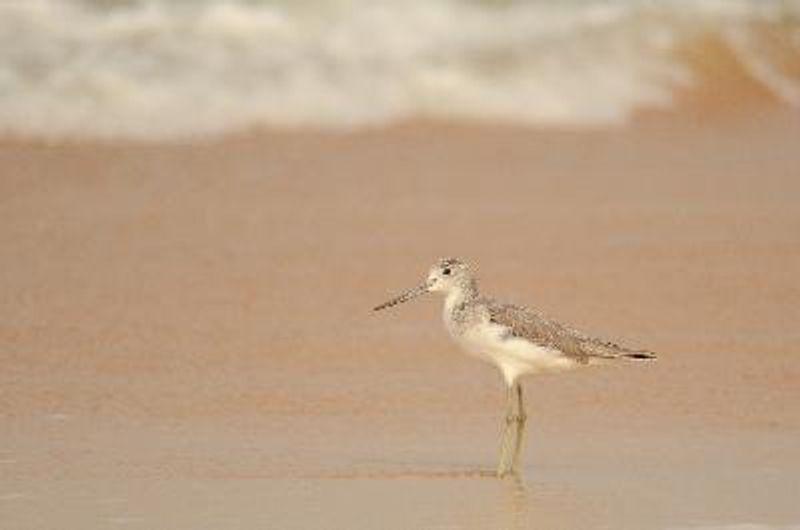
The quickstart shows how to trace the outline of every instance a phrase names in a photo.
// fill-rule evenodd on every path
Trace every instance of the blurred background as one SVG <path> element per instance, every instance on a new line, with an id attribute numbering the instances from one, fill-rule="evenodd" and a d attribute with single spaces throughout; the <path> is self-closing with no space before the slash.
<path id="1" fill-rule="evenodd" d="M 617 125 L 644 109 L 673 107 L 676 92 L 712 83 L 715 99 L 731 101 L 734 95 L 775 100 L 787 105 L 800 106 L 800 3 L 795 0 L 622 0 L 615 2 L 595 0 L 435 0 L 426 2 L 327 0 L 293 2 L 276 0 L 11 0 L 0 5 L 0 130 L 25 137 L 175 139 L 265 128 L 320 128 L 340 130 L 383 125 L 417 118 L 496 122 L 535 126 L 586 127 Z"/>
<path id="2" fill-rule="evenodd" d="M 800 207 L 800 0 L 524 1 L 4 0 L 0 9 L 0 527 L 11 530 L 59 528 L 304 529 L 797 529 L 800 519 L 795 483 L 800 471 Z M 532 306 L 590 334 L 659 353 L 655 364 L 613 366 L 524 381 L 530 428 L 522 477 L 504 482 L 492 478 L 505 393 L 497 370 L 462 354 L 442 330 L 441 301 L 433 296 L 375 315 L 370 308 L 418 282 L 435 259 L 458 256 L 475 265 L 486 294 Z"/>

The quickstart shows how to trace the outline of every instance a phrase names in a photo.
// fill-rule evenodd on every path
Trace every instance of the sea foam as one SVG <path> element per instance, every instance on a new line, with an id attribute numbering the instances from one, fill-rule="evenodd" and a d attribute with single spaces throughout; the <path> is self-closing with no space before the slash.
<path id="1" fill-rule="evenodd" d="M 571 1 L 520 0 L 512 1 L 429 0 L 424 2 L 336 0 L 309 2 L 233 0 L 223 1 L 13 1 L 0 3 L 0 133 L 37 137 L 176 138 L 209 135 L 251 128 L 318 128 L 349 129 L 415 118 L 494 121 L 543 126 L 587 127 L 620 124 L 640 108 L 669 107 L 674 89 L 692 85 L 692 71 L 673 57 L 676 47 L 699 34 L 713 34 L 728 44 L 751 74 L 779 99 L 800 106 L 800 79 L 788 74 L 760 43 L 757 28 L 767 25 L 783 32 L 782 43 L 793 53 L 800 53 L 800 1 L 755 0 Z"/>

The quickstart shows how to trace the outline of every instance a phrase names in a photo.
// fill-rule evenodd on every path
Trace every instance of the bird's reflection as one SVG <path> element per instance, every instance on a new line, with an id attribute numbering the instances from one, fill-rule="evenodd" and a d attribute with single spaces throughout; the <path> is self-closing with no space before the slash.
<path id="1" fill-rule="evenodd" d="M 502 506 L 498 510 L 498 514 L 505 520 L 504 528 L 515 529 L 525 529 L 530 528 L 531 524 L 530 515 L 530 503 L 529 492 L 523 477 L 519 474 L 514 474 L 503 479 L 501 501 Z"/>

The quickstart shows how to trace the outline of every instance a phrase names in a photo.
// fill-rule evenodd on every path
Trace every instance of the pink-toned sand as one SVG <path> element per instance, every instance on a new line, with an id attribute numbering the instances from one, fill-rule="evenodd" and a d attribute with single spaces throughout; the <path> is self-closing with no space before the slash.
<path id="1" fill-rule="evenodd" d="M 710 124 L 693 114 L 643 117 L 635 126 L 596 132 L 543 132 L 504 127 L 415 124 L 353 134 L 262 134 L 186 146 L 95 144 L 49 146 L 7 141 L 0 149 L 0 527 L 11 530 L 58 528 L 239 529 L 681 528 L 800 524 L 796 485 L 800 467 L 800 120 L 797 114 L 770 111 Z M 374 315 L 369 308 L 419 281 L 432 261 L 443 255 L 460 255 L 477 265 L 487 293 L 529 304 L 589 332 L 659 352 L 657 364 L 624 364 L 525 381 L 530 420 L 523 479 L 500 481 L 488 476 L 495 463 L 504 392 L 496 370 L 461 354 L 446 336 L 440 321 L 441 300 L 433 298 Z"/>

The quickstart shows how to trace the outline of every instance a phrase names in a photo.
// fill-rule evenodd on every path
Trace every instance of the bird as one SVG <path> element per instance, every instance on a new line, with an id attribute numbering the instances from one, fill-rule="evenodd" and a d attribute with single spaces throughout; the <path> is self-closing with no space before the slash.
<path id="1" fill-rule="evenodd" d="M 657 358 L 653 351 L 627 348 L 611 342 L 590 336 L 546 316 L 538 310 L 524 306 L 501 302 L 480 293 L 475 268 L 463 260 L 456 258 L 441 258 L 433 265 L 422 283 L 375 307 L 372 311 L 379 311 L 401 304 L 425 294 L 436 292 L 444 295 L 443 321 L 446 329 L 455 342 L 469 354 L 494 365 L 500 370 L 506 387 L 506 412 L 500 446 L 500 456 L 495 475 L 501 478 L 518 474 L 527 416 L 525 410 L 520 378 L 524 375 L 563 372 L 605 361 L 624 359 L 636 361 L 652 361 Z"/>

